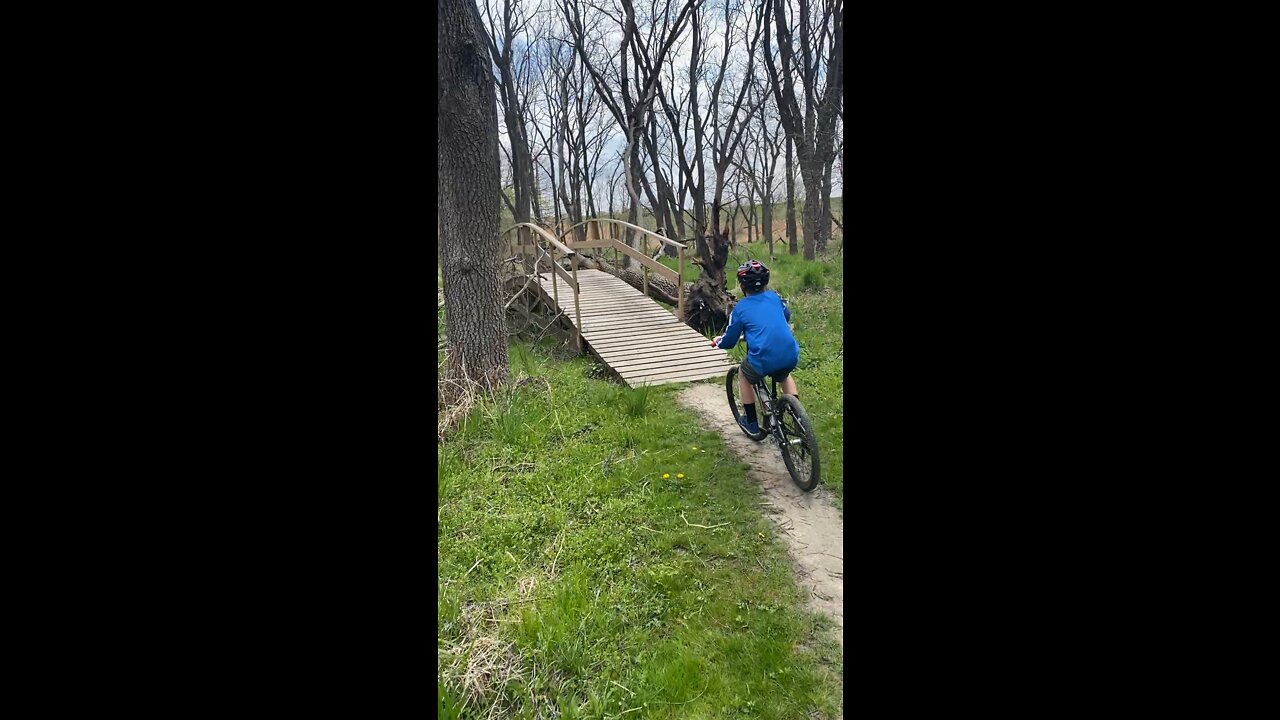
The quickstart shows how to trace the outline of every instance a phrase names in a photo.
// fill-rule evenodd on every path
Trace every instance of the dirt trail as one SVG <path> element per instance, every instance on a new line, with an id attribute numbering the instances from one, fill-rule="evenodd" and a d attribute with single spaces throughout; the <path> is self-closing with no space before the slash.
<path id="1" fill-rule="evenodd" d="M 679 393 L 680 402 L 696 411 L 707 426 L 717 430 L 739 458 L 751 466 L 751 476 L 759 480 L 770 505 L 765 511 L 787 543 L 801 584 L 809 588 L 809 607 L 833 617 L 838 629 L 838 639 L 843 647 L 843 523 L 830 492 L 822 485 L 807 494 L 795 486 L 776 446 L 768 439 L 758 443 L 751 440 L 740 430 L 730 415 L 723 385 L 696 384 Z"/>

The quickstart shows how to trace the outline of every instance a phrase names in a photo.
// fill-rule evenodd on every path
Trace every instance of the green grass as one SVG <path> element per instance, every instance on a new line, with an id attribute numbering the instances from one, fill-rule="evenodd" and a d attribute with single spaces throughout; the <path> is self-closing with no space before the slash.
<path id="1" fill-rule="evenodd" d="M 497 704 L 496 716 L 511 718 L 785 718 L 834 717 L 840 706 L 842 652 L 826 632 L 829 621 L 804 609 L 805 594 L 796 584 L 786 550 L 759 509 L 762 493 L 714 432 L 705 431 L 675 399 L 676 386 L 630 389 L 595 377 L 594 362 L 549 349 L 513 346 L 511 387 L 478 406 L 457 434 L 438 447 L 438 667 L 441 717 L 482 718 Z"/>

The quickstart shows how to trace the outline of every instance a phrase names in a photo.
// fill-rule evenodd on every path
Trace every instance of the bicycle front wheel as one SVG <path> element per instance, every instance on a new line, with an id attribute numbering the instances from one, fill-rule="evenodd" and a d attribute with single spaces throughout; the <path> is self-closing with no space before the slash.
<path id="1" fill-rule="evenodd" d="M 725 386 L 729 405 L 736 423 L 737 419 L 745 415 L 745 409 L 741 401 L 738 380 L 739 369 L 736 365 L 728 371 L 725 381 Z M 767 437 L 768 432 L 762 429 L 758 433 L 753 434 L 740 424 L 737 424 L 743 433 L 753 440 L 758 442 Z"/>
<path id="2" fill-rule="evenodd" d="M 809 417 L 797 398 L 790 395 L 783 395 L 779 403 L 778 423 L 782 439 L 780 444 L 784 462 L 795 484 L 802 490 L 806 492 L 812 491 L 819 484 L 821 476 L 819 454 L 815 433 Z"/>

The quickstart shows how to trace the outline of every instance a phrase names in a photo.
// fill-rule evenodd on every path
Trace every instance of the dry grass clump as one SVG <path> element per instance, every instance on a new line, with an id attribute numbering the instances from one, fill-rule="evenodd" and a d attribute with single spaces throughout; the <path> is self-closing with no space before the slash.
<path id="1" fill-rule="evenodd" d="M 491 603 L 476 603 L 463 606 L 457 621 L 459 639 L 454 643 L 438 649 L 438 676 L 441 681 L 461 691 L 465 705 L 475 708 L 488 708 L 490 717 L 500 717 L 510 704 L 504 693 L 508 682 L 524 677 L 524 670 L 514 643 L 500 639 L 498 631 L 500 622 L 497 616 L 498 606 Z"/>

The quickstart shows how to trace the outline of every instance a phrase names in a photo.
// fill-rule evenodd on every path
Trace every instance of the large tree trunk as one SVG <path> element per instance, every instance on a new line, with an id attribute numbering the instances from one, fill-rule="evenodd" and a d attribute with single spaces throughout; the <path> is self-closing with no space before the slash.
<path id="1" fill-rule="evenodd" d="M 446 380 L 471 379 L 487 390 L 504 382 L 508 372 L 508 357 L 499 278 L 500 248 L 498 195 L 500 191 L 498 128 L 495 95 L 486 38 L 474 0 L 439 0 L 438 33 L 438 210 L 441 231 L 440 248 L 448 333 L 445 370 Z"/>
<path id="2" fill-rule="evenodd" d="M 793 144 L 789 138 L 786 143 L 785 170 L 787 203 L 786 212 L 786 230 L 789 246 L 789 254 L 794 255 L 798 253 L 798 245 L 795 197 L 796 192 L 795 183 L 795 171 L 793 149 Z"/>
<path id="3" fill-rule="evenodd" d="M 639 146 L 635 133 L 630 135 L 627 150 L 627 188 L 630 201 L 627 218 L 628 223 L 639 226 L 639 210 L 640 202 L 638 184 L 639 186 Z M 624 243 L 631 247 L 636 248 L 635 231 L 626 228 L 624 235 Z M 624 268 L 628 267 L 633 263 L 629 255 L 623 255 L 621 261 Z"/>
<path id="4" fill-rule="evenodd" d="M 534 213 L 534 217 L 539 224 L 543 224 L 544 220 L 541 205 L 541 187 L 537 181 L 536 173 L 531 184 L 532 189 L 530 198 Z"/>
<path id="5" fill-rule="evenodd" d="M 774 238 L 772 224 L 772 213 L 773 199 L 771 195 L 765 195 L 762 200 L 762 232 L 768 244 L 770 260 L 774 259 Z"/>
<path id="6" fill-rule="evenodd" d="M 816 167 L 813 162 L 806 164 L 802 163 L 802 174 L 806 189 L 803 220 L 803 255 L 806 260 L 814 260 L 816 256 L 816 245 L 823 216 L 821 188 L 821 167 Z"/>
<path id="7" fill-rule="evenodd" d="M 686 313 L 685 322 L 700 332 L 711 331 L 718 334 L 723 332 L 727 326 L 729 314 L 734 300 L 725 289 L 725 266 L 729 252 L 729 244 L 726 236 L 708 236 L 698 244 L 700 257 L 693 261 L 702 268 L 700 276 L 686 296 L 685 309 Z"/>
<path id="8" fill-rule="evenodd" d="M 817 251 L 825 254 L 832 231 L 831 197 L 832 185 L 832 172 L 835 156 L 831 155 L 824 164 L 821 189 L 822 204 L 821 202 L 822 211 L 818 237 Z"/>
<path id="9" fill-rule="evenodd" d="M 513 214 L 515 223 L 530 222 L 533 188 L 533 171 L 532 154 L 529 147 L 523 120 L 519 112 L 516 88 L 508 68 L 503 68 L 504 91 L 509 99 L 505 104 L 504 112 L 511 149 L 513 187 L 515 199 Z"/>
<path id="10" fill-rule="evenodd" d="M 716 180 L 716 188 L 711 207 L 711 231 L 696 238 L 697 258 L 692 262 L 701 268 L 701 273 L 686 301 L 686 323 L 700 332 L 712 331 L 719 334 L 726 328 L 733 299 L 725 289 L 725 267 L 730 247 L 730 238 L 724 234 L 721 222 L 723 187 L 723 172 L 718 172 Z"/>
<path id="11" fill-rule="evenodd" d="M 548 149 L 548 160 L 550 164 L 549 179 L 551 185 L 552 205 L 553 214 L 551 219 L 554 224 L 553 230 L 553 234 L 559 235 L 558 229 L 561 224 L 562 216 L 560 206 L 560 202 L 561 196 L 556 174 L 556 162 L 554 150 L 549 144 Z"/>
<path id="12" fill-rule="evenodd" d="M 513 212 L 514 222 L 518 223 L 529 222 L 531 218 L 532 170 L 531 154 L 524 131 L 523 120 L 512 102 L 505 110 L 505 116 L 508 129 L 508 136 L 512 151 L 512 177 L 515 200 Z M 514 83 L 504 74 L 505 91 L 509 93 L 511 97 L 515 97 Z"/>
<path id="13" fill-rule="evenodd" d="M 654 209 L 657 228 L 667 236 L 671 238 L 674 231 L 671 211 L 674 204 L 673 193 L 661 169 L 660 159 L 657 150 L 657 114 L 650 114 L 650 131 L 647 137 L 646 147 L 654 173 L 656 188 L 656 197 L 651 200 Z"/>

